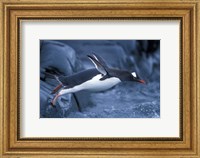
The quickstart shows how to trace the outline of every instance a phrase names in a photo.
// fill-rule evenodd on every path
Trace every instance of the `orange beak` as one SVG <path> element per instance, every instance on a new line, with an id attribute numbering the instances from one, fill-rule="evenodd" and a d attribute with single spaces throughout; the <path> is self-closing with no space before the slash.
<path id="1" fill-rule="evenodd" d="M 144 84 L 147 83 L 143 80 L 139 80 L 140 83 Z"/>

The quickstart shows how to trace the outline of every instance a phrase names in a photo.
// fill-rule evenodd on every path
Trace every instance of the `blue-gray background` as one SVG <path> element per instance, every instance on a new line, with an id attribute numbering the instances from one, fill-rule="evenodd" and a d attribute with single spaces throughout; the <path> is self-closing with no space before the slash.
<path id="1" fill-rule="evenodd" d="M 40 43 L 40 118 L 63 118 L 65 117 L 70 118 L 160 118 L 160 40 L 41 40 Z M 55 88 L 58 83 L 55 79 L 45 78 L 44 73 L 45 69 L 50 69 L 53 73 L 57 73 L 63 75 L 69 75 L 82 70 L 95 67 L 87 57 L 88 54 L 92 54 L 92 51 L 104 58 L 107 64 L 111 67 L 127 70 L 131 72 L 136 71 L 141 78 L 145 80 L 147 84 L 143 84 L 130 82 L 123 82 L 111 89 L 104 92 L 96 93 L 91 93 L 83 91 L 75 94 L 80 104 L 81 112 L 79 112 L 74 98 L 72 94 L 68 94 L 59 98 L 56 104 L 56 109 L 49 104 L 54 96 L 49 93 Z"/>

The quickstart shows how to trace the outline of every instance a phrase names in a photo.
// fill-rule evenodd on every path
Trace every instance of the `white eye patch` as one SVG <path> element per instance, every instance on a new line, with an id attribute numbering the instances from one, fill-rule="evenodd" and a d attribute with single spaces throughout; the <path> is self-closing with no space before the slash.
<path id="1" fill-rule="evenodd" d="M 137 76 L 135 72 L 133 72 L 132 74 L 136 79 Z"/>

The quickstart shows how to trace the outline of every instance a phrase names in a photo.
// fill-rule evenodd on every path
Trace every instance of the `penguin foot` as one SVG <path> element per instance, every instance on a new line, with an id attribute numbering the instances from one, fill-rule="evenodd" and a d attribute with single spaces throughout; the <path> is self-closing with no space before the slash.
<path id="1" fill-rule="evenodd" d="M 53 103 L 53 101 L 52 100 L 50 104 L 53 108 L 57 108 L 56 107 Z"/>
<path id="2" fill-rule="evenodd" d="M 51 94 L 55 94 L 58 90 L 62 88 L 62 84 L 59 84 L 51 93 Z"/>
<path id="3" fill-rule="evenodd" d="M 51 102 L 51 104 L 54 108 L 55 106 L 55 105 L 57 98 L 61 95 L 57 94 L 53 99 Z"/>

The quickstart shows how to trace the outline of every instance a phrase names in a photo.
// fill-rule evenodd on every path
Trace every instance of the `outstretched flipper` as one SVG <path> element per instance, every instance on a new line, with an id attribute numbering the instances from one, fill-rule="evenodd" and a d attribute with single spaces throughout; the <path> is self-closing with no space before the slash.
<path id="1" fill-rule="evenodd" d="M 93 53 L 92 56 L 100 63 L 101 63 L 102 66 L 106 69 L 108 69 L 108 67 L 105 61 L 102 57 L 97 54 Z"/>
<path id="2" fill-rule="evenodd" d="M 105 63 L 102 58 L 99 57 L 99 56 L 92 54 L 94 55 L 87 55 L 88 57 L 93 63 L 98 71 L 104 76 L 108 74 L 107 69 L 107 67 Z"/>

